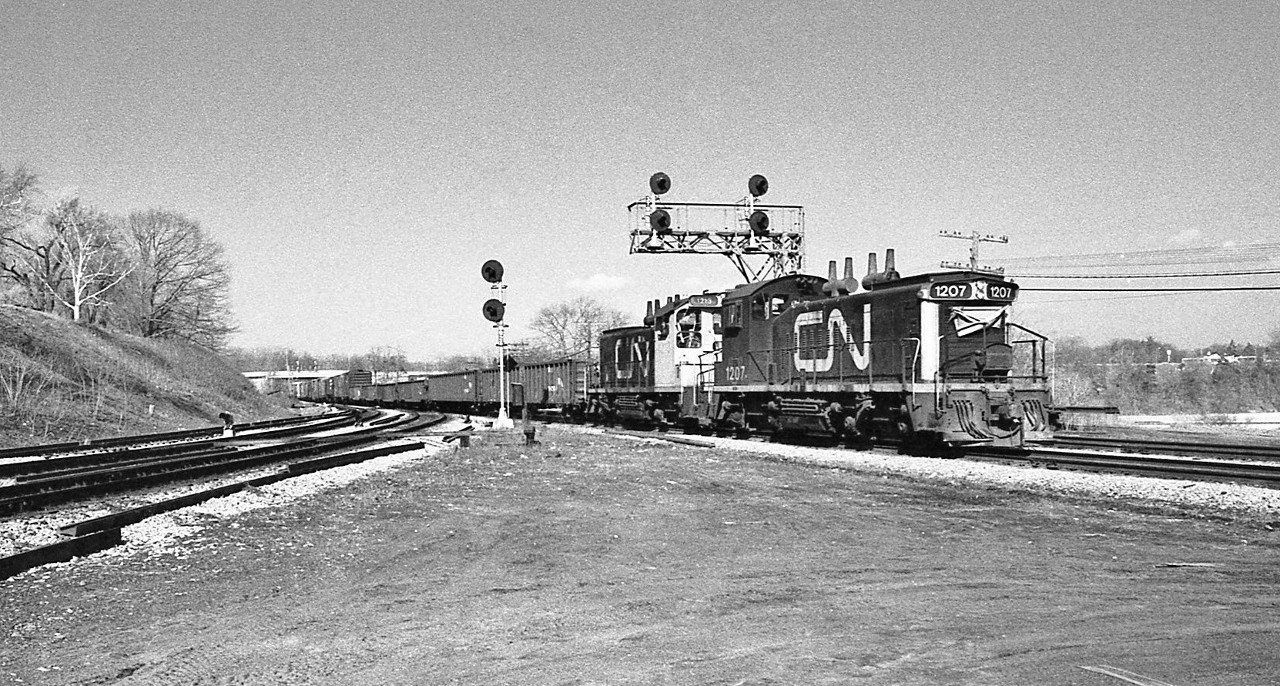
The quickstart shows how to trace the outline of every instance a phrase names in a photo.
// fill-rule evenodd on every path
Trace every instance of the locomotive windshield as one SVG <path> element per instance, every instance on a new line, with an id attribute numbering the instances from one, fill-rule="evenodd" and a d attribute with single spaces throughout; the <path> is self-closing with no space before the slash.
<path id="1" fill-rule="evenodd" d="M 678 348 L 701 348 L 703 344 L 702 339 L 701 314 L 700 310 L 689 309 L 682 312 L 677 323 L 677 333 L 676 344 Z"/>
<path id="2" fill-rule="evenodd" d="M 989 307 L 972 307 L 956 306 L 950 310 L 950 317 L 955 329 L 957 336 L 963 337 L 989 329 L 998 329 L 1004 326 L 1008 312 L 1008 308 L 1003 306 Z"/>

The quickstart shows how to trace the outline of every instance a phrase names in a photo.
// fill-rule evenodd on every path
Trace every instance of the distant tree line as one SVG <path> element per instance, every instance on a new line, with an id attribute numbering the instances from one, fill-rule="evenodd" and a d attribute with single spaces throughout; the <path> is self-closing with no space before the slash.
<path id="1" fill-rule="evenodd" d="M 37 175 L 22 165 L 9 172 L 0 166 L 0 301 L 51 313 L 76 321 L 148 337 L 186 340 L 217 351 L 224 348 L 228 336 L 236 330 L 228 301 L 229 271 L 221 248 L 195 220 L 177 212 L 152 209 L 118 217 L 101 212 L 73 197 L 42 207 Z"/>
<path id="2" fill-rule="evenodd" d="M 271 346 L 254 348 L 229 348 L 226 352 L 234 368 L 240 371 L 306 371 L 358 369 L 390 374 L 422 369 L 421 363 L 411 362 L 402 350 L 387 346 L 374 346 L 369 352 L 360 354 L 316 354 L 288 347 Z"/>
<path id="3" fill-rule="evenodd" d="M 1055 347 L 1055 402 L 1062 406 L 1100 405 L 1117 407 L 1125 414 L 1221 414 L 1256 411 L 1280 411 L 1280 330 L 1276 331 L 1267 345 L 1226 342 L 1191 351 L 1153 339 L 1121 339 L 1093 347 L 1078 339 L 1059 340 Z"/>
<path id="4" fill-rule="evenodd" d="M 457 371 L 492 367 L 498 364 L 497 350 L 490 355 L 478 354 L 453 354 L 431 361 L 409 361 L 401 349 L 376 345 L 368 353 L 319 355 L 287 347 L 271 347 L 247 349 L 232 349 L 228 351 L 234 365 L 241 371 L 293 371 L 358 369 L 372 371 L 382 376 L 411 371 Z M 588 297 L 584 296 L 541 308 L 529 324 L 534 336 L 527 341 L 510 344 L 506 351 L 508 357 L 522 363 L 553 361 L 569 358 L 596 360 L 598 353 L 598 338 L 601 331 L 623 325 L 627 319 L 621 312 L 611 309 Z"/>

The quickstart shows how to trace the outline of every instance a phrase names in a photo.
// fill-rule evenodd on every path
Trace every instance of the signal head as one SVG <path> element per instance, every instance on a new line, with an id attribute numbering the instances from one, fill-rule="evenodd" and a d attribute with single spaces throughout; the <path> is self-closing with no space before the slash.
<path id="1" fill-rule="evenodd" d="M 502 281 L 504 270 L 502 264 L 496 260 L 488 260 L 482 265 L 481 274 L 486 281 L 492 283 L 498 283 Z"/>
<path id="2" fill-rule="evenodd" d="M 671 178 L 665 173 L 661 172 L 657 172 L 650 177 L 649 184 L 651 191 L 654 195 L 662 195 L 668 192 L 671 187 Z"/>
<path id="3" fill-rule="evenodd" d="M 763 235 L 768 233 L 770 223 L 769 216 L 763 211 L 757 210 L 752 213 L 748 219 L 749 226 L 752 232 L 757 235 Z"/>
<path id="4" fill-rule="evenodd" d="M 650 214 L 649 218 L 651 229 L 658 232 L 668 232 L 671 228 L 671 216 L 666 210 L 658 209 Z"/>
<path id="5" fill-rule="evenodd" d="M 765 176 L 757 174 L 750 177 L 748 184 L 748 189 L 751 196 L 758 197 L 765 195 L 768 190 L 768 182 Z"/>
<path id="6" fill-rule="evenodd" d="M 499 299 L 489 299 L 482 307 L 482 311 L 485 318 L 492 322 L 499 323 L 503 320 L 505 313 L 505 305 Z"/>

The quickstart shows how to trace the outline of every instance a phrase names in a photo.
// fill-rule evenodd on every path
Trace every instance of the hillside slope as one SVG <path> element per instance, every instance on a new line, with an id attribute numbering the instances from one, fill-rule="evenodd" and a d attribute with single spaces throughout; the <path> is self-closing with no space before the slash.
<path id="1" fill-rule="evenodd" d="M 265 398 L 219 356 L 199 347 L 181 343 L 141 338 L 78 325 L 48 314 L 0 304 L 0 447 L 67 441 L 220 425 L 217 415 L 224 410 L 233 414 L 237 422 L 286 416 L 290 413 L 282 401 Z"/>

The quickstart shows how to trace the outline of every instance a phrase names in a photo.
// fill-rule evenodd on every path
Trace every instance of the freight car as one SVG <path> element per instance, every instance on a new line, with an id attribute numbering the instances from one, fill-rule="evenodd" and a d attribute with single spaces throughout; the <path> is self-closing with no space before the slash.
<path id="1" fill-rule="evenodd" d="M 315 401 L 375 405 L 413 409 L 429 409 L 470 414 L 484 414 L 496 411 L 499 402 L 497 368 L 443 373 L 414 379 L 375 383 L 367 372 L 356 381 L 355 371 L 350 376 L 354 379 L 338 388 L 324 388 L 310 384 L 299 391 L 303 399 Z M 558 361 L 517 365 L 508 372 L 513 406 L 528 406 L 537 412 L 580 416 L 586 401 L 586 365 L 573 360 Z"/>

